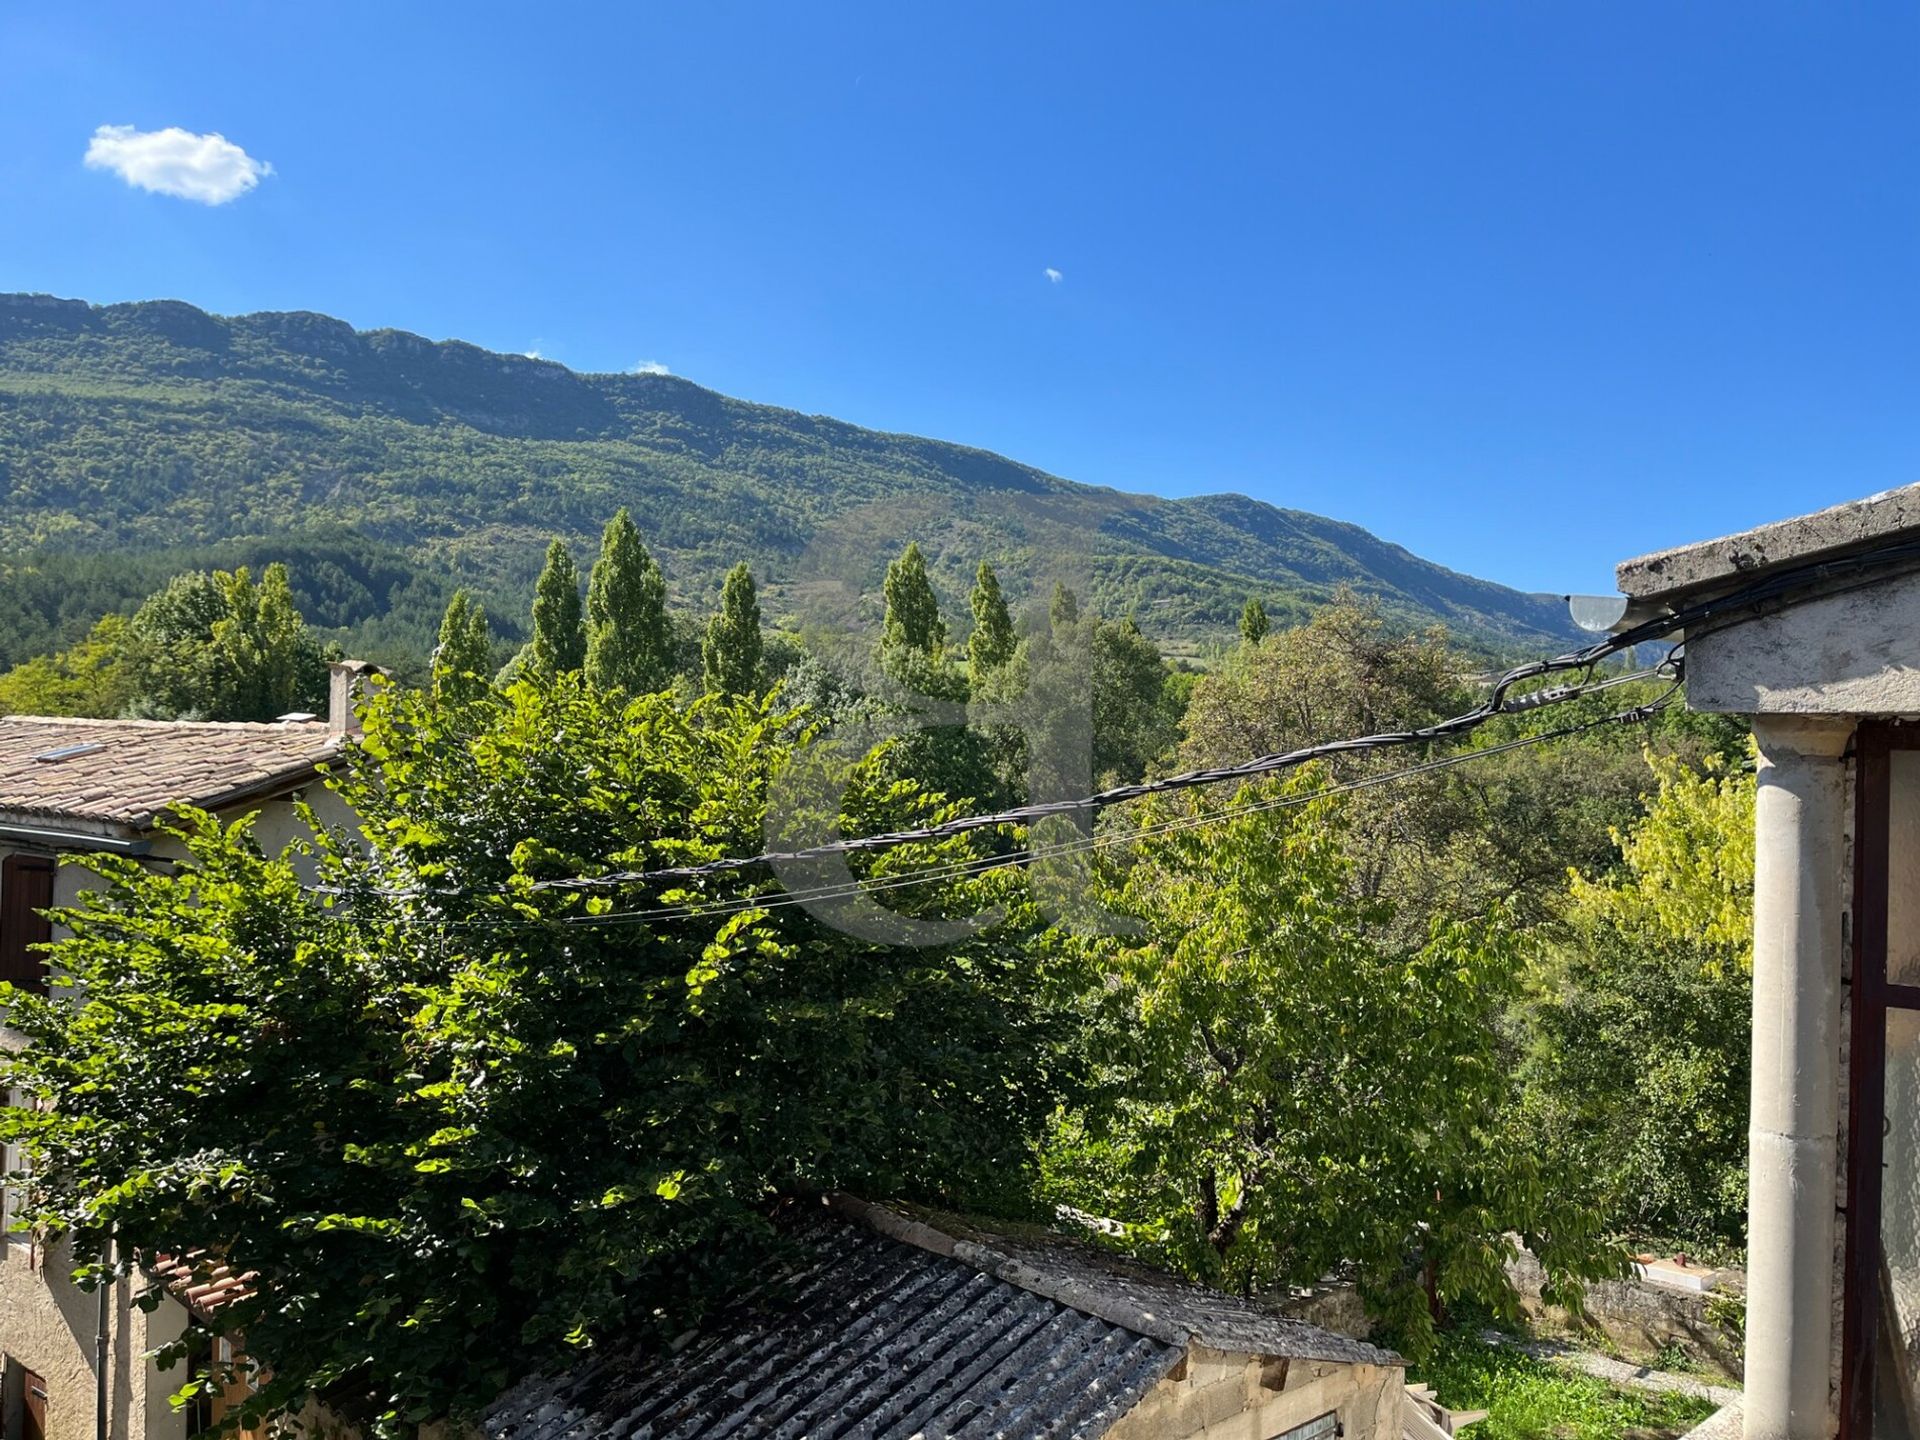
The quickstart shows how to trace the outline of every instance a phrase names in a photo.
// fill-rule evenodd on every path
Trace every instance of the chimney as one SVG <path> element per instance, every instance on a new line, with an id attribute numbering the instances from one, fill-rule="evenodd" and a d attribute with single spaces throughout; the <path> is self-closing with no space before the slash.
<path id="1" fill-rule="evenodd" d="M 384 677 L 385 673 L 379 666 L 364 660 L 342 660 L 331 663 L 328 720 L 330 732 L 337 737 L 360 734 L 361 724 L 355 707 L 370 677 Z"/>

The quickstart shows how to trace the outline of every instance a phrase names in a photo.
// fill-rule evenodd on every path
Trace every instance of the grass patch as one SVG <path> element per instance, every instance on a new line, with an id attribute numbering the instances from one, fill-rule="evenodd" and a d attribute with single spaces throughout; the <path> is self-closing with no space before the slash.
<path id="1" fill-rule="evenodd" d="M 1487 1409 L 1489 1417 L 1463 1431 L 1463 1440 L 1659 1440 L 1679 1436 L 1712 1414 L 1716 1407 L 1706 1399 L 1617 1388 L 1600 1380 L 1458 1332 L 1439 1336 L 1432 1356 L 1408 1378 L 1426 1382 L 1447 1407 L 1457 1410 Z"/>

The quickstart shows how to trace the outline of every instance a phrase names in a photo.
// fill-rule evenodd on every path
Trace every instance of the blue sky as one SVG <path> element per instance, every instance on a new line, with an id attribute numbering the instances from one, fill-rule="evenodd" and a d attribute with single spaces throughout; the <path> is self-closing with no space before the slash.
<path id="1" fill-rule="evenodd" d="M 1171 494 L 1232 490 L 1353 521 L 1451 566 L 1533 590 L 1609 589 L 1614 560 L 1920 479 L 1920 13 L 1873 5 L 1602 3 L 920 4 L 97 4 L 8 8 L 0 32 L 0 286 L 106 301 L 174 296 L 226 313 L 299 307 L 611 371 L 650 362 L 738 396 L 989 447 L 1076 479 Z M 253 187 L 217 206 L 133 187 L 140 134 L 169 128 L 227 137 L 225 180 Z"/>

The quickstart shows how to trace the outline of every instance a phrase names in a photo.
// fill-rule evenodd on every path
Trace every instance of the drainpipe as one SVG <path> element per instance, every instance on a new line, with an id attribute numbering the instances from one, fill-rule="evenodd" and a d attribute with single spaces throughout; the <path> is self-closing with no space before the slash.
<path id="1" fill-rule="evenodd" d="M 1833 1430 L 1831 1393 L 1840 1095 L 1839 1035 L 1843 946 L 1844 756 L 1855 722 L 1837 717 L 1758 715 L 1752 725 L 1760 753 L 1756 798 L 1749 1230 L 1744 1426 L 1745 1440 L 1826 1440 Z"/>
<path id="2" fill-rule="evenodd" d="M 105 1276 L 98 1290 L 98 1309 L 96 1343 L 96 1409 L 95 1432 L 96 1440 L 108 1440 L 108 1370 L 111 1304 L 113 1288 L 112 1271 L 113 1242 L 110 1236 L 103 1251 L 102 1264 Z"/>

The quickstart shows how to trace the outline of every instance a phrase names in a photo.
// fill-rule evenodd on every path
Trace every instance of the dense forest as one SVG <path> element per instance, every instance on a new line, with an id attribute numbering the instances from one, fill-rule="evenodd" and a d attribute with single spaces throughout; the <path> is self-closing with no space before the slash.
<path id="1" fill-rule="evenodd" d="M 1137 627 L 1062 586 L 1017 617 L 990 561 L 978 560 L 963 606 L 943 603 L 917 542 L 894 553 L 877 584 L 878 633 L 804 642 L 767 626 L 752 566 L 737 562 L 704 613 L 680 607 L 632 514 L 618 511 L 586 564 L 554 536 L 508 643 L 475 595 L 453 592 L 420 681 L 375 687 L 363 736 L 329 777 L 361 821 L 294 854 L 262 854 L 246 825 L 185 814 L 179 865 L 94 857 L 104 888 L 64 913 L 52 964 L 82 998 L 0 991 L 9 1024 L 34 1042 L 0 1062 L 0 1082 L 45 1103 L 0 1110 L 0 1134 L 32 1158 L 34 1223 L 72 1238 L 75 1253 L 173 1251 L 205 1235 L 264 1280 L 230 1313 L 268 1377 L 252 1401 L 261 1417 L 319 1398 L 382 1434 L 474 1411 L 514 1375 L 634 1326 L 669 1337 L 778 1259 L 783 1205 L 832 1188 L 1035 1222 L 1097 1216 L 1099 1243 L 1247 1294 L 1346 1273 L 1395 1345 L 1426 1356 L 1455 1315 L 1517 1316 L 1504 1261 L 1520 1235 L 1565 1300 L 1648 1243 L 1728 1255 L 1743 1242 L 1752 783 L 1739 727 L 1677 706 L 1669 679 L 1609 673 L 1607 690 L 1499 716 L 1458 741 L 1159 795 L 1087 816 L 939 833 L 940 820 L 1461 714 L 1479 694 L 1471 655 L 1346 590 L 1303 623 L 1278 627 L 1257 595 L 1208 672 L 1175 669 Z M 301 616 L 289 566 L 185 571 L 72 647 L 0 678 L 0 699 L 62 700 L 101 712 L 256 719 L 317 704 L 328 646 Z M 906 834 L 835 868 L 804 857 L 832 835 Z"/>
<path id="2" fill-rule="evenodd" d="M 779 1258 L 783 1206 L 834 1188 L 1040 1224 L 1095 1216 L 1094 1243 L 1251 1295 L 1344 1273 L 1392 1343 L 1425 1356 L 1462 1317 L 1517 1314 L 1504 1262 L 1519 1235 L 1568 1301 L 1645 1245 L 1730 1257 L 1743 1245 L 1752 854 L 1750 744 L 1736 723 L 1686 712 L 1671 676 L 1597 671 L 1599 690 L 1501 714 L 1449 741 L 1149 796 L 1103 810 L 940 833 L 937 822 L 1435 721 L 1473 709 L 1491 656 L 1564 647 L 1559 606 L 1449 574 L 1350 528 L 1232 498 L 1166 502 L 1086 489 L 979 453 L 744 405 L 662 376 L 603 377 L 296 314 L 221 320 L 180 305 L 106 307 L 21 297 L 0 302 L 0 540 L 0 711 L 259 721 L 323 706 L 327 661 L 349 648 L 395 665 L 364 707 L 365 735 L 328 774 L 362 826 L 265 855 L 242 822 L 183 814 L 180 864 L 91 856 L 100 890 L 61 914 L 53 998 L 0 988 L 7 1023 L 33 1043 L 0 1059 L 0 1084 L 42 1103 L 0 1108 L 0 1135 L 31 1160 L 30 1221 L 86 1257 L 216 1248 L 261 1280 L 229 1313 L 261 1367 L 250 1421 L 324 1401 L 382 1436 L 474 1412 L 509 1378 L 634 1327 L 670 1338 Z M 880 833 L 887 846 L 821 860 L 818 840 Z"/>
<path id="3" fill-rule="evenodd" d="M 377 660 L 424 659 L 438 612 L 456 586 L 469 587 L 495 615 L 516 614 L 551 534 L 589 545 L 604 516 L 625 505 L 654 549 L 676 602 L 702 609 L 737 560 L 753 563 L 771 619 L 793 629 L 877 622 L 878 582 L 888 554 L 909 536 L 920 541 L 941 600 L 958 605 L 982 556 L 994 560 L 1016 611 L 1065 581 L 1106 615 L 1130 615 L 1171 655 L 1229 642 L 1245 597 L 1257 593 L 1277 623 L 1296 622 L 1347 584 L 1405 625 L 1446 622 L 1459 643 L 1482 656 L 1557 646 L 1569 635 L 1563 606 L 1434 566 L 1353 526 L 1228 495 L 1166 500 L 1076 484 L 986 452 L 733 400 L 669 375 L 580 375 L 554 363 L 297 313 L 220 318 L 174 301 L 105 306 L 16 294 L 0 300 L 0 666 L 73 643 L 108 609 L 124 612 L 178 570 L 288 561 L 310 623 Z"/>

